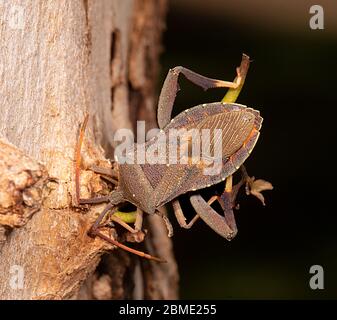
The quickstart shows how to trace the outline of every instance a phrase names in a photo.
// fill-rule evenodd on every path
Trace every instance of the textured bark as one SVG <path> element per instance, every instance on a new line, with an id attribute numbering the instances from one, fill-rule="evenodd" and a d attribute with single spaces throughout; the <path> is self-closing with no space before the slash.
<path id="1" fill-rule="evenodd" d="M 43 166 L 32 159 L 26 156 L 21 151 L 4 139 L 0 139 L 0 170 L 1 174 L 0 179 L 0 225 L 10 228 L 20 227 L 26 224 L 32 215 L 41 208 L 44 187 L 47 181 L 47 173 Z"/>
<path id="2" fill-rule="evenodd" d="M 0 253 L 0 299 L 68 299 L 176 298 L 178 276 L 171 243 L 160 217 L 147 217 L 145 222 L 149 231 L 146 237 L 144 250 L 168 259 L 168 264 L 157 264 L 140 259 L 120 250 L 112 250 L 111 246 L 98 239 L 93 239 L 87 236 L 88 229 L 104 205 L 99 205 L 77 208 L 74 198 L 74 153 L 79 127 L 87 111 L 91 115 L 82 150 L 83 166 L 81 177 L 81 197 L 89 197 L 98 192 L 107 193 L 109 189 L 107 184 L 87 168 L 93 164 L 105 167 L 112 166 L 106 156 L 112 154 L 112 134 L 117 128 L 134 128 L 136 118 L 146 119 L 151 127 L 155 126 L 155 82 L 157 77 L 161 35 L 166 7 L 166 1 L 146 0 L 132 1 L 94 0 L 62 0 L 54 1 L 38 0 L 16 1 L 2 1 L 3 20 L 0 26 L 0 93 L 2 100 L 0 119 L 1 148 L 0 155 L 0 240 L 4 241 Z M 24 268 L 24 288 L 12 288 L 10 269 L 15 265 Z M 13 6 L 23 13 L 23 25 L 13 23 Z M 7 186 L 12 186 L 16 197 Z"/>

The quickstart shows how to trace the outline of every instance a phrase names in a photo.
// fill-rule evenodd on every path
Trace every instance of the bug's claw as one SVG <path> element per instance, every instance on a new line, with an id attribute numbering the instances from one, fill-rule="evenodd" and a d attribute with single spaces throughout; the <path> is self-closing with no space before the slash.
<path id="1" fill-rule="evenodd" d="M 251 194 L 256 197 L 261 201 L 264 206 L 265 204 L 264 197 L 261 192 L 264 191 L 269 190 L 273 190 L 273 185 L 269 182 L 265 180 L 261 179 L 256 180 L 254 176 L 250 177 L 248 174 L 246 169 L 244 165 L 242 165 L 241 168 L 242 178 L 240 182 L 241 184 L 245 183 L 245 190 L 247 195 Z"/>
<path id="2" fill-rule="evenodd" d="M 273 185 L 269 182 L 265 180 L 261 179 L 259 179 L 255 180 L 255 177 L 248 177 L 246 181 L 246 187 L 245 187 L 247 195 L 251 194 L 256 197 L 261 201 L 264 206 L 265 202 L 264 197 L 261 192 L 264 191 L 269 190 L 273 190 Z"/>

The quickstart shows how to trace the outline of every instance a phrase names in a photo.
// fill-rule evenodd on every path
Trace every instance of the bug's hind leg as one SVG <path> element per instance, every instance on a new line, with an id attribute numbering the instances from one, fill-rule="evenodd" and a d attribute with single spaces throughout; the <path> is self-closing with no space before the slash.
<path id="1" fill-rule="evenodd" d="M 234 215 L 233 210 L 233 196 L 232 179 L 232 175 L 226 179 L 226 187 L 224 193 L 220 196 L 214 196 L 210 199 L 208 203 L 199 195 L 194 195 L 190 197 L 190 201 L 193 207 L 202 220 L 208 225 L 216 232 L 220 235 L 228 240 L 233 239 L 237 233 L 237 229 Z M 210 205 L 213 201 L 218 201 L 220 204 L 224 214 L 224 216 L 219 215 Z"/>
<path id="2" fill-rule="evenodd" d="M 224 212 L 224 216 L 219 215 L 200 195 L 193 195 L 190 199 L 191 204 L 203 221 L 208 225 L 216 232 L 220 235 L 228 240 L 232 240 L 235 236 L 237 234 L 237 230 L 232 207 L 226 205 Z"/>
<path id="3" fill-rule="evenodd" d="M 229 176 L 226 180 L 226 184 L 224 192 L 219 196 L 213 196 L 208 203 L 199 195 L 194 195 L 190 197 L 190 200 L 192 205 L 198 214 L 204 221 L 207 224 L 216 232 L 228 240 L 233 239 L 237 233 L 237 228 L 233 209 L 236 205 L 235 202 L 238 192 L 243 185 L 246 185 L 246 194 L 250 193 L 254 195 L 264 203 L 264 200 L 261 191 L 270 190 L 274 187 L 268 182 L 260 179 L 258 180 L 249 177 L 244 166 L 241 166 L 241 170 L 242 176 L 240 181 L 233 186 L 232 183 L 232 176 Z M 224 216 L 219 215 L 210 205 L 211 200 L 218 201 L 223 211 Z"/>
<path id="4" fill-rule="evenodd" d="M 244 80 L 248 70 L 249 62 L 249 57 L 243 54 L 242 59 L 240 66 L 236 70 L 237 76 L 233 82 L 209 78 L 201 75 L 195 72 L 184 67 L 180 66 L 170 69 L 164 82 L 160 95 L 158 105 L 158 113 L 157 115 L 159 128 L 162 129 L 170 122 L 173 105 L 176 97 L 177 91 L 179 90 L 178 79 L 180 72 L 190 81 L 206 90 L 210 88 L 218 88 L 223 87 L 235 89 L 240 87 Z"/>

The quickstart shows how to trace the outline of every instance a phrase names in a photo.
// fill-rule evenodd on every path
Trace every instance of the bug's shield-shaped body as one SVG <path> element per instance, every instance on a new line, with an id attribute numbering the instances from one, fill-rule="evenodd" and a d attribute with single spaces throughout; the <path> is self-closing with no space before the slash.
<path id="1" fill-rule="evenodd" d="M 151 148 L 158 151 L 164 144 L 165 150 L 163 164 L 153 164 L 148 158 L 145 164 L 119 164 L 120 185 L 125 199 L 148 213 L 154 213 L 156 208 L 160 207 L 182 194 L 189 191 L 201 189 L 219 183 L 238 169 L 248 157 L 254 147 L 259 135 L 262 119 L 258 111 L 239 104 L 210 103 L 196 106 L 181 113 L 177 116 L 164 128 L 162 133 L 167 139 L 160 143 L 159 134 L 145 144 L 145 150 L 150 152 Z M 181 135 L 180 143 L 186 138 L 187 144 L 177 144 L 177 156 L 184 148 L 191 149 L 191 144 L 188 140 L 191 136 L 191 128 L 202 134 L 204 129 L 209 129 L 209 138 L 210 153 L 204 154 L 201 147 L 199 156 L 195 159 L 191 150 L 185 152 L 187 158 L 184 164 L 178 156 L 178 163 L 172 163 L 169 152 L 173 142 L 169 139 L 170 133 L 174 130 L 185 129 L 188 136 Z M 216 174 L 206 174 L 206 170 L 214 166 L 214 161 L 217 161 L 218 170 Z M 220 159 L 214 154 L 215 146 L 220 144 Z M 140 184 L 135 183 L 140 180 Z"/>

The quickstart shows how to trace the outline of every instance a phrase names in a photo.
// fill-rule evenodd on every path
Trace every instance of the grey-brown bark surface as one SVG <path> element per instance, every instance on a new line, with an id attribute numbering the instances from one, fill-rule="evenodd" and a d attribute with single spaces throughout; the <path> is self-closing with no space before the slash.
<path id="1" fill-rule="evenodd" d="M 82 151 L 83 169 L 81 176 L 81 197 L 89 197 L 98 192 L 107 192 L 107 184 L 87 168 L 92 164 L 109 167 L 110 163 L 105 156 L 113 154 L 109 145 L 113 132 L 119 128 L 133 128 L 137 118 L 146 119 L 152 128 L 155 124 L 155 99 L 154 85 L 157 77 L 161 35 L 166 7 L 165 1 L 97 0 L 63 0 L 53 1 L 31 0 L 27 1 L 5 1 L 1 3 L 2 19 L 0 26 L 0 94 L 2 98 L 0 120 L 1 147 L 0 156 L 0 241 L 2 245 L 0 256 L 0 299 L 51 299 L 84 298 L 110 299 L 121 298 L 176 298 L 178 277 L 171 244 L 161 219 L 157 217 L 146 217 L 148 231 L 144 249 L 167 259 L 168 264 L 157 264 L 139 259 L 119 249 L 100 257 L 112 247 L 98 239 L 93 239 L 87 236 L 88 229 L 104 205 L 89 206 L 81 210 L 75 206 L 74 193 L 74 155 L 79 125 L 83 120 L 85 112 L 89 112 L 90 118 Z M 19 266 L 24 272 L 23 287 L 13 288 L 11 266 Z M 10 157 L 6 149 L 14 151 Z"/>

